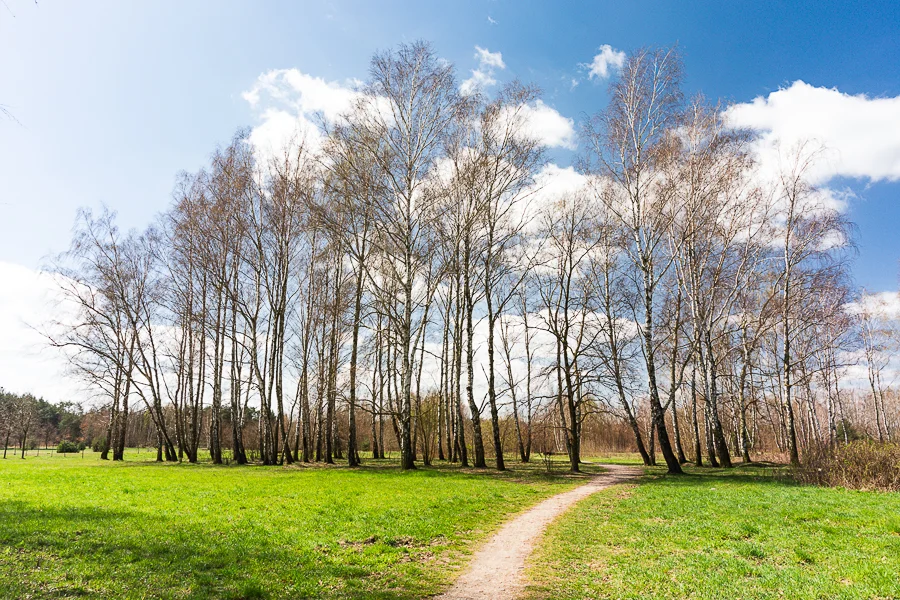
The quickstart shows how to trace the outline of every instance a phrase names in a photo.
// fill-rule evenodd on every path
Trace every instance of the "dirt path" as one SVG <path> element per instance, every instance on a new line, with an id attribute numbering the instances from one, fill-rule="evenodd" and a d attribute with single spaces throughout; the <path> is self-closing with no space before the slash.
<path id="1" fill-rule="evenodd" d="M 604 488 L 633 479 L 642 473 L 640 468 L 614 465 L 603 465 L 608 471 L 595 477 L 587 483 L 574 489 L 549 498 L 505 524 L 473 557 L 467 570 L 459 577 L 450 590 L 437 597 L 438 600 L 512 599 L 520 595 L 524 587 L 523 572 L 526 560 L 546 527 L 556 518 L 577 502 Z"/>

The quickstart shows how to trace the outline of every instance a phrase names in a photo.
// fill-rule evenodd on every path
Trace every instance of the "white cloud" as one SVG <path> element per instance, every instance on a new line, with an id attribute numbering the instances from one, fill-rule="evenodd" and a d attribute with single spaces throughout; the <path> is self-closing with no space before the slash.
<path id="1" fill-rule="evenodd" d="M 474 57 L 478 60 L 479 65 L 478 68 L 471 71 L 471 77 L 463 81 L 460 86 L 461 93 L 468 95 L 497 83 L 494 74 L 495 70 L 500 70 L 505 69 L 505 64 L 502 58 L 502 53 L 498 52 L 491 52 L 486 49 L 476 45 Z"/>
<path id="2" fill-rule="evenodd" d="M 249 90 L 243 93 L 243 97 L 260 115 L 260 123 L 253 130 L 249 139 L 263 154 L 277 152 L 286 144 L 303 140 L 314 146 L 318 146 L 320 139 L 320 128 L 322 120 L 333 121 L 349 110 L 358 94 L 355 90 L 359 85 L 358 80 L 349 80 L 343 83 L 331 82 L 303 73 L 296 69 L 281 69 L 266 72 L 260 76 Z"/>
<path id="3" fill-rule="evenodd" d="M 864 313 L 879 319 L 894 320 L 900 320 L 900 293 L 889 291 L 874 293 L 866 293 L 862 295 L 858 301 L 850 303 L 845 306 L 846 311 L 850 314 L 859 315 Z"/>
<path id="4" fill-rule="evenodd" d="M 472 76 L 461 83 L 460 90 L 464 95 L 469 95 L 475 92 L 496 84 L 497 80 L 493 77 L 491 73 L 480 69 L 471 71 Z"/>
<path id="5" fill-rule="evenodd" d="M 588 76 L 590 80 L 596 77 L 603 79 L 608 78 L 612 72 L 621 69 L 626 58 L 626 52 L 613 49 L 610 45 L 605 44 L 599 47 L 599 54 L 595 55 L 591 63 L 582 65 L 589 70 Z"/>
<path id="6" fill-rule="evenodd" d="M 783 147 L 791 147 L 803 140 L 813 140 L 825 146 L 826 152 L 811 174 L 815 183 L 823 184 L 835 177 L 847 177 L 881 181 L 900 181 L 900 97 L 882 98 L 845 94 L 834 88 L 816 87 L 798 80 L 789 87 L 771 93 L 766 97 L 758 97 L 751 102 L 733 105 L 725 113 L 732 125 L 760 131 L 760 152 L 772 154 L 778 143 Z"/>
<path id="7" fill-rule="evenodd" d="M 31 393 L 52 402 L 65 401 L 82 401 L 88 398 L 78 383 L 65 375 L 66 363 L 64 357 L 59 351 L 50 348 L 39 330 L 53 320 L 61 318 L 60 313 L 62 305 L 56 285 L 50 276 L 16 264 L 0 262 L 0 359 L 0 386 L 15 393 Z"/>
<path id="8" fill-rule="evenodd" d="M 480 66 L 485 67 L 494 67 L 500 69 L 505 69 L 505 64 L 502 58 L 502 53 L 498 52 L 491 52 L 488 50 L 475 45 L 476 53 L 475 57 L 479 59 Z"/>
<path id="9" fill-rule="evenodd" d="M 526 122 L 525 128 L 528 134 L 538 139 L 547 147 L 559 147 L 571 150 L 576 149 L 576 132 L 573 120 L 563 116 L 553 108 L 547 105 L 542 100 L 538 100 L 533 104 L 528 105 L 523 108 L 523 116 Z"/>
<path id="10" fill-rule="evenodd" d="M 529 193 L 527 201 L 516 209 L 524 212 L 520 218 L 522 222 L 526 223 L 526 229 L 534 234 L 542 230 L 543 224 L 540 217 L 553 207 L 586 187 L 588 179 L 571 166 L 561 167 L 554 163 L 547 163 L 535 175 L 531 193 Z"/>
<path id="11" fill-rule="evenodd" d="M 864 291 L 859 299 L 844 306 L 845 311 L 851 315 L 859 317 L 865 316 L 868 320 L 875 340 L 876 349 L 873 356 L 876 368 L 880 369 L 882 381 L 889 387 L 900 379 L 900 357 L 897 352 L 898 331 L 900 331 L 900 293 L 892 291 L 869 293 Z M 864 390 L 865 395 L 869 393 L 868 367 L 865 349 L 858 347 L 857 349 L 843 352 L 838 360 L 849 365 L 844 371 L 842 378 L 842 386 Z"/>
<path id="12" fill-rule="evenodd" d="M 585 188 L 587 183 L 587 177 L 577 171 L 572 166 L 561 167 L 554 163 L 548 163 L 535 175 L 535 183 L 541 190 L 539 195 L 547 202 L 556 202 L 568 195 L 573 194 Z"/>
<path id="13" fill-rule="evenodd" d="M 249 137 L 250 143 L 264 156 L 277 155 L 279 150 L 301 141 L 307 141 L 318 147 L 320 140 L 320 134 L 317 126 L 301 114 L 291 113 L 284 110 L 274 109 L 267 109 L 262 113 L 260 124 L 253 128 Z"/>
<path id="14" fill-rule="evenodd" d="M 243 97 L 254 107 L 258 106 L 264 94 L 271 99 L 294 107 L 300 112 L 306 114 L 321 113 L 331 121 L 349 108 L 356 94 L 349 86 L 334 82 L 328 82 L 321 78 L 303 73 L 296 69 L 271 70 L 261 75 L 250 90 L 244 93 Z"/>

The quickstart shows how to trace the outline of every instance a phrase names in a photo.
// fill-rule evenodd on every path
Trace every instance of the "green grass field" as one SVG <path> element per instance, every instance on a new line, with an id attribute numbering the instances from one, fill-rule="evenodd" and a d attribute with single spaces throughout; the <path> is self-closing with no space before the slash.
<path id="1" fill-rule="evenodd" d="M 648 475 L 640 485 L 617 486 L 589 497 L 551 526 L 537 552 L 530 558 L 530 598 L 629 598 L 764 599 L 900 598 L 900 494 L 852 491 L 799 486 L 775 475 L 772 469 L 748 466 L 731 470 L 693 469 L 683 478 Z"/>
<path id="2" fill-rule="evenodd" d="M 128 453 L 126 463 L 101 462 L 90 450 L 82 455 L 11 458 L 0 462 L 0 598 L 419 598 L 438 593 L 455 577 L 473 549 L 508 516 L 583 480 L 565 474 L 565 460 L 558 456 L 550 476 L 541 460 L 525 468 L 514 461 L 506 474 L 441 466 L 403 473 L 393 461 L 369 461 L 365 467 L 248 467 L 153 463 L 154 452 Z M 779 475 L 779 469 L 750 466 L 731 470 L 691 468 L 685 477 L 665 477 L 655 468 L 637 485 L 617 486 L 591 496 L 553 523 L 529 561 L 529 596 L 534 599 L 595 598 L 900 598 L 900 495 L 798 486 Z M 598 462 L 636 463 L 633 455 L 590 456 L 587 472 L 599 471 Z"/>
<path id="3" fill-rule="evenodd" d="M 281 598 L 285 597 L 416 598 L 437 592 L 453 577 L 474 545 L 511 513 L 577 484 L 579 479 L 566 476 L 561 462 L 551 477 L 543 473 L 543 465 L 513 469 L 505 475 L 443 467 L 402 473 L 392 461 L 359 469 L 312 467 L 247 467 L 151 463 L 154 453 L 128 454 L 124 464 L 101 463 L 90 450 L 84 455 L 27 457 L 0 461 L 0 598 Z"/>

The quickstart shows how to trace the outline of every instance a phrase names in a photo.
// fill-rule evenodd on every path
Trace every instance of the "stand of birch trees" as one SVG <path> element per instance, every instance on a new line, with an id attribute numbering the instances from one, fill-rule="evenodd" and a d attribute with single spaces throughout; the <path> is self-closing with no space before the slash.
<path id="1" fill-rule="evenodd" d="M 180 174 L 170 208 L 146 231 L 121 232 L 110 211 L 79 213 L 71 248 L 53 264 L 68 309 L 48 335 L 104 404 L 112 459 L 122 460 L 130 410 L 147 415 L 159 460 L 199 460 L 203 449 L 213 462 L 280 464 L 345 459 L 352 466 L 396 447 L 404 470 L 436 460 L 501 469 L 512 456 L 527 462 L 535 452 L 565 451 L 573 471 L 579 471 L 586 432 L 598 415 L 623 423 L 645 464 L 655 464 L 658 452 L 672 474 L 689 460 L 731 466 L 736 456 L 749 461 L 761 440 L 796 463 L 806 446 L 840 442 L 850 429 L 849 392 L 841 387 L 847 353 L 865 341 L 879 437 L 890 439 L 898 418 L 885 409 L 872 327 L 845 309 L 855 295 L 847 273 L 851 226 L 808 179 L 819 153 L 811 143 L 784 150 L 777 173 L 768 173 L 757 164 L 752 134 L 728 126 L 723 107 L 681 92 L 682 64 L 675 49 L 643 49 L 630 56 L 609 89 L 608 105 L 584 124 L 578 167 L 584 186 L 553 197 L 539 183 L 548 156 L 529 119 L 540 94 L 533 87 L 514 81 L 494 95 L 462 94 L 452 65 L 439 59 L 427 43 L 415 43 L 376 55 L 350 110 L 314 137 L 298 140 L 263 159 L 242 130 L 198 172 Z"/>

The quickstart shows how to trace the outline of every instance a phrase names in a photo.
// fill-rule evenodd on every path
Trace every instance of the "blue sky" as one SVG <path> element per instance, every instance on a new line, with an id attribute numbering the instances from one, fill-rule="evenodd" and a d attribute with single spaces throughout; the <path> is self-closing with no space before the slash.
<path id="1" fill-rule="evenodd" d="M 5 0 L 0 13 L 0 100 L 20 122 L 0 121 L 0 260 L 35 268 L 46 254 L 64 249 L 76 207 L 104 202 L 118 210 L 126 224 L 140 226 L 167 205 L 176 171 L 197 168 L 216 144 L 227 140 L 238 126 L 254 124 L 255 115 L 242 96 L 260 74 L 271 69 L 294 68 L 329 81 L 364 77 L 372 52 L 421 37 L 433 42 L 438 52 L 458 65 L 462 79 L 475 66 L 474 45 L 501 53 L 507 67 L 497 78 L 518 77 L 542 86 L 547 104 L 576 121 L 605 104 L 606 81 L 584 81 L 571 91 L 571 79 L 586 75 L 577 65 L 588 62 L 603 43 L 625 52 L 641 46 L 679 44 L 685 56 L 687 90 L 742 103 L 798 81 L 871 97 L 900 97 L 900 4 L 892 2 L 556 2 L 469 1 L 449 2 L 63 2 L 59 0 Z M 900 209 L 897 183 L 850 184 L 860 197 L 850 205 L 850 214 L 859 226 L 860 255 L 855 270 L 859 283 L 871 289 L 895 289 L 900 243 L 893 231 Z M 571 160 L 571 152 L 559 152 L 555 157 L 561 164 Z"/>
<path id="2" fill-rule="evenodd" d="M 785 101 L 758 118 L 782 128 L 819 114 L 819 124 L 850 120 L 832 136 L 844 158 L 856 160 L 855 168 L 836 169 L 827 185 L 856 195 L 848 203 L 849 216 L 858 224 L 859 255 L 853 268 L 858 283 L 873 291 L 896 290 L 898 277 L 900 201 L 900 2 L 718 2 L 550 2 L 501 0 L 442 2 L 235 2 L 231 1 L 151 2 L 32 0 L 4 0 L 0 5 L 0 102 L 16 119 L 0 118 L 0 263 L 7 273 L 31 273 L 50 254 L 66 249 L 77 207 L 106 204 L 118 211 L 124 226 L 142 227 L 168 205 L 177 171 L 200 168 L 216 144 L 225 143 L 239 126 L 259 126 L 265 106 L 252 106 L 244 96 L 263 74 L 274 69 L 292 69 L 340 86 L 354 78 L 365 79 L 371 53 L 406 41 L 429 39 L 439 54 L 457 65 L 461 81 L 479 66 L 475 46 L 502 54 L 503 67 L 492 74 L 501 82 L 515 77 L 541 86 L 547 106 L 576 123 L 605 105 L 608 80 L 589 76 L 586 68 L 603 44 L 626 53 L 644 45 L 679 45 L 685 57 L 685 91 L 737 103 L 772 100 L 781 88 L 798 99 L 802 91 L 817 92 L 813 103 L 790 103 L 788 93 L 776 97 Z M 572 163 L 576 153 L 557 147 L 550 156 L 562 166 Z M 10 274 L 0 285 L 10 294 L 17 283 Z M 790 87 L 800 79 L 811 87 Z"/>

